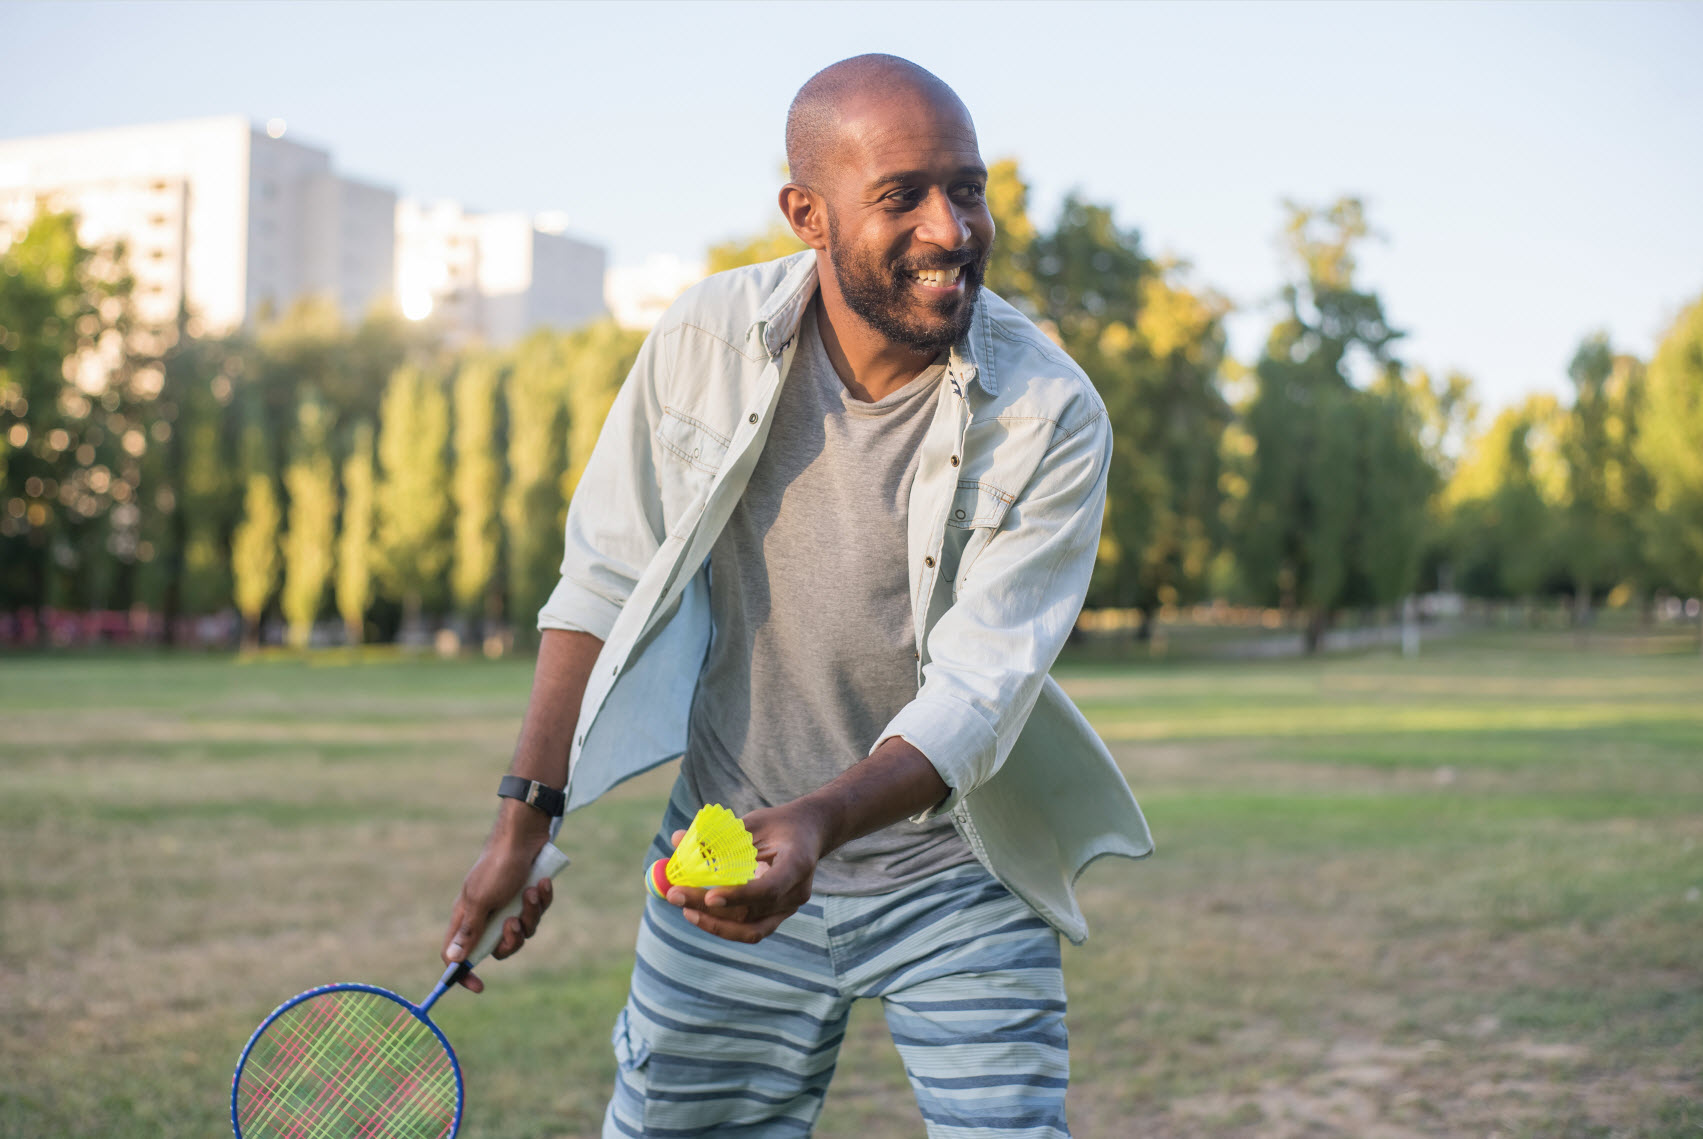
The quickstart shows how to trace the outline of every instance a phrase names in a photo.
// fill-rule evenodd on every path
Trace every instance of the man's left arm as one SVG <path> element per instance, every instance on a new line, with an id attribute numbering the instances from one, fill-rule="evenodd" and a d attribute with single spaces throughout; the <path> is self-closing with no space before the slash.
<path id="1" fill-rule="evenodd" d="M 1060 431 L 1022 494 L 1010 505 L 999 529 L 971 565 L 958 596 L 928 634 L 929 657 L 921 689 L 884 730 L 872 753 L 821 789 L 795 801 L 745 816 L 759 849 L 759 878 L 742 887 L 704 891 L 675 887 L 669 895 L 701 929 L 732 940 L 760 941 L 806 900 L 818 859 L 852 839 L 908 818 L 924 819 L 948 810 L 1002 766 L 1079 612 L 1097 553 L 1112 435 L 1103 410 L 1097 409 L 1087 422 Z"/>

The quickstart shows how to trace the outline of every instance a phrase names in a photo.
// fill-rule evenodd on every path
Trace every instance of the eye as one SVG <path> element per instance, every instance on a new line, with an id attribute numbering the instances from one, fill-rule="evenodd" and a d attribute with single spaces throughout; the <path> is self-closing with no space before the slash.
<path id="1" fill-rule="evenodd" d="M 955 188 L 955 193 L 962 198 L 973 201 L 981 200 L 986 189 L 979 183 L 964 183 Z"/>

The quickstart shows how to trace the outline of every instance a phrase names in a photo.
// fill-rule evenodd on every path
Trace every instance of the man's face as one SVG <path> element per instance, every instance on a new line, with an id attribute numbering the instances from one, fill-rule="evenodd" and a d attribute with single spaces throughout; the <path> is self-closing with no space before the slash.
<path id="1" fill-rule="evenodd" d="M 920 351 L 939 352 L 966 334 L 994 238 L 994 225 L 985 201 L 986 172 L 972 125 L 960 106 L 941 107 L 909 91 L 871 100 L 846 119 L 841 141 L 825 179 L 831 267 L 848 307 L 888 340 Z"/>

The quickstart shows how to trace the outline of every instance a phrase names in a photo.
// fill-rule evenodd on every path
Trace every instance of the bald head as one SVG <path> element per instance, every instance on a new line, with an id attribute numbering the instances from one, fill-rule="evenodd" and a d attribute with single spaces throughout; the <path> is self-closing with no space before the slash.
<path id="1" fill-rule="evenodd" d="M 844 123 L 876 102 L 893 98 L 929 101 L 939 108 L 959 113 L 969 123 L 969 112 L 953 90 L 933 73 L 901 57 L 883 54 L 867 54 L 845 59 L 822 70 L 803 85 L 792 102 L 786 124 L 786 154 L 792 182 L 817 189 L 834 156 Z"/>

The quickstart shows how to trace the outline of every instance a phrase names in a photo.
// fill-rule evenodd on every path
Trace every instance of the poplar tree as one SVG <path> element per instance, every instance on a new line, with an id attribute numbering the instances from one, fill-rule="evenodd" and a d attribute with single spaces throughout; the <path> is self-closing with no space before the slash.
<path id="1" fill-rule="evenodd" d="M 614 320 L 606 318 L 568 334 L 562 345 L 567 382 L 567 465 L 560 485 L 564 509 L 573 496 L 608 413 L 623 382 L 635 362 L 644 334 L 621 328 Z"/>
<path id="2" fill-rule="evenodd" d="M 454 603 L 461 615 L 474 622 L 489 614 L 499 554 L 500 531 L 498 523 L 501 487 L 501 466 L 497 446 L 497 398 L 502 373 L 494 358 L 479 356 L 464 361 L 454 380 L 454 467 L 452 493 L 454 504 L 454 557 L 451 580 Z"/>
<path id="3" fill-rule="evenodd" d="M 231 553 L 234 601 L 244 623 L 243 641 L 249 647 L 258 646 L 261 619 L 276 588 L 280 569 L 279 534 L 282 519 L 269 447 L 257 415 L 253 415 L 244 432 L 245 477 L 242 517 L 233 535 Z"/>
<path id="4" fill-rule="evenodd" d="M 559 336 L 541 329 L 519 344 L 504 386 L 508 416 L 508 483 L 503 496 L 503 520 L 506 538 L 509 614 L 518 641 L 531 644 L 535 638 L 534 618 L 557 581 L 562 550 L 562 522 L 566 507 L 562 487 L 566 463 L 566 399 L 564 393 L 565 362 Z"/>
<path id="5" fill-rule="evenodd" d="M 291 645 L 303 649 L 309 644 L 314 622 L 320 611 L 332 568 L 337 502 L 333 463 L 328 445 L 329 413 L 317 397 L 311 393 L 300 402 L 291 458 L 283 479 L 289 499 L 288 526 L 283 543 L 284 571 L 281 604 Z"/>
<path id="6" fill-rule="evenodd" d="M 407 364 L 394 372 L 383 397 L 378 443 L 379 474 L 375 493 L 377 558 L 382 577 L 402 600 L 404 629 L 417 627 L 426 596 L 439 592 L 449 560 L 448 471 L 449 400 L 442 384 L 416 367 Z"/>
<path id="7" fill-rule="evenodd" d="M 334 592 L 336 606 L 344 623 L 349 643 L 359 645 L 364 638 L 364 617 L 372 599 L 372 565 L 374 497 L 373 431 L 370 422 L 361 419 L 353 428 L 349 453 L 342 467 L 343 500 L 337 550 Z"/>

